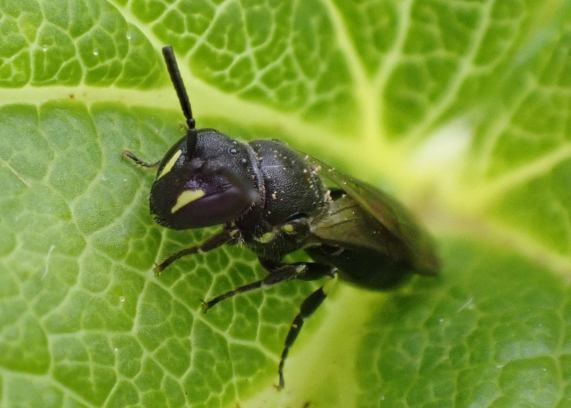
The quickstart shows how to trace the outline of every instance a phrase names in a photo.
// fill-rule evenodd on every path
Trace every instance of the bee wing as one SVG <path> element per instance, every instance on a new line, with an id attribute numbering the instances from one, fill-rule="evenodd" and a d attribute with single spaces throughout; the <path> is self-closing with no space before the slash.
<path id="1" fill-rule="evenodd" d="M 314 158 L 308 157 L 314 168 L 322 177 L 331 181 L 358 203 L 361 208 L 378 222 L 383 228 L 376 228 L 376 239 L 383 240 L 389 250 L 394 246 L 393 242 L 398 242 L 400 246 L 406 248 L 409 256 L 417 272 L 422 274 L 433 275 L 437 273 L 439 264 L 431 237 L 416 221 L 413 215 L 399 203 L 388 195 L 377 189 L 352 177 L 339 172 L 326 164 Z"/>
<path id="2" fill-rule="evenodd" d="M 318 238 L 318 243 L 344 248 L 350 248 L 360 250 L 370 250 L 374 252 L 384 254 L 387 258 L 406 261 L 409 257 L 408 252 L 396 238 L 377 220 L 366 211 L 352 196 L 345 195 L 331 202 L 326 211 L 315 217 L 311 224 L 311 233 Z"/>

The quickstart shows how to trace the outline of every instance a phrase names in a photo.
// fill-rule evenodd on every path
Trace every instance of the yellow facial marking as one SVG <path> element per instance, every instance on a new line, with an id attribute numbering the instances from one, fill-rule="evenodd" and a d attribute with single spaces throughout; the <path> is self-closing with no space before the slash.
<path id="1" fill-rule="evenodd" d="M 177 211 L 181 208 L 198 199 L 204 196 L 205 192 L 202 190 L 185 190 L 179 195 L 175 204 L 171 209 L 171 213 L 175 213 Z"/>
<path id="2" fill-rule="evenodd" d="M 165 165 L 157 178 L 158 179 L 162 177 L 166 174 L 171 171 L 180 155 L 182 154 L 182 150 L 177 150 L 171 157 L 167 163 Z"/>
<path id="3" fill-rule="evenodd" d="M 259 237 L 256 237 L 255 240 L 261 243 L 268 243 L 272 241 L 275 235 L 275 233 L 271 231 L 265 233 Z"/>
<path id="4" fill-rule="evenodd" d="M 294 226 L 291 224 L 284 224 L 281 229 L 285 232 L 285 233 L 290 234 L 294 232 Z"/>

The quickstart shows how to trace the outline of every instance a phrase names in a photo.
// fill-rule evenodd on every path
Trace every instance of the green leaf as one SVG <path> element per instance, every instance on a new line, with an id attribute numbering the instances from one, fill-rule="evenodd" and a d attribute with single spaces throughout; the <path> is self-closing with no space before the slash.
<path id="1" fill-rule="evenodd" d="M 336 407 L 568 406 L 571 396 L 568 379 L 571 374 L 571 295 L 568 283 L 571 271 L 571 2 L 567 0 L 477 0 L 266 1 L 54 0 L 0 0 L 0 343 L 0 406 L 51 407 L 63 406 Z M 181 135 L 182 116 L 159 51 L 164 44 L 174 45 L 200 126 L 213 127 L 240 139 L 277 138 L 390 192 L 410 207 L 435 235 L 443 266 L 438 278 L 419 278 L 387 294 L 358 289 L 340 281 L 319 311 L 307 322 L 286 363 L 286 389 L 275 390 L 277 365 L 287 330 L 301 303 L 316 285 L 297 281 L 227 300 L 205 314 L 200 311 L 200 301 L 260 278 L 264 273 L 252 253 L 237 245 L 183 259 L 156 278 L 152 265 L 179 249 L 200 242 L 217 230 L 170 231 L 156 225 L 148 213 L 148 194 L 154 176 L 120 159 L 126 147 L 149 160 L 158 160 Z"/>

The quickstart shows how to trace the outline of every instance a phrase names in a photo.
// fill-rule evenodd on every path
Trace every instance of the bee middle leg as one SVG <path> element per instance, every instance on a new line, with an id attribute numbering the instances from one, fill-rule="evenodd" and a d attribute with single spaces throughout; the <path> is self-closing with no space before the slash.
<path id="1" fill-rule="evenodd" d="M 263 279 L 238 287 L 220 295 L 208 301 L 203 302 L 202 307 L 205 312 L 220 302 L 239 294 L 275 285 L 279 283 L 295 279 L 306 280 L 316 280 L 326 276 L 334 276 L 334 270 L 329 266 L 316 263 L 303 262 L 288 264 L 275 264 L 269 268 L 267 263 L 262 263 L 267 267 L 269 274 Z"/>

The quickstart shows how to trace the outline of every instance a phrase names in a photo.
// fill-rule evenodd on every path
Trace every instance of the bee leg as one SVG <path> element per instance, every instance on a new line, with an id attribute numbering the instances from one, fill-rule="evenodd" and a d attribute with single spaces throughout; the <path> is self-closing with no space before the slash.
<path id="1" fill-rule="evenodd" d="M 198 253 L 211 251 L 235 239 L 237 230 L 225 229 L 198 245 L 183 249 L 169 256 L 159 264 L 155 265 L 154 270 L 156 274 L 159 274 L 171 264 L 182 257 Z"/>
<path id="2" fill-rule="evenodd" d="M 152 168 L 156 167 L 160 164 L 160 160 L 155 162 L 147 162 L 143 160 L 138 157 L 132 152 L 128 150 L 124 150 L 122 153 L 122 157 L 126 159 L 130 160 L 136 164 L 136 165 L 147 168 Z"/>
<path id="3" fill-rule="evenodd" d="M 331 286 L 336 280 L 328 282 L 324 285 L 309 295 L 303 302 L 298 313 L 292 322 L 284 343 L 284 347 L 282 352 L 278 369 L 279 383 L 276 389 L 280 390 L 284 388 L 285 384 L 283 371 L 285 362 L 289 353 L 289 350 L 294 343 L 300 332 L 306 318 L 310 317 L 322 303 L 326 296 Z M 330 267 L 330 274 L 335 275 L 335 268 Z"/>
<path id="4" fill-rule="evenodd" d="M 315 280 L 323 277 L 332 275 L 331 267 L 315 263 L 295 263 L 293 264 L 279 264 L 268 270 L 270 273 L 263 279 L 247 284 L 224 293 L 208 301 L 203 302 L 202 307 L 205 312 L 218 303 L 239 294 L 266 287 L 290 280 L 296 279 L 305 280 Z"/>

